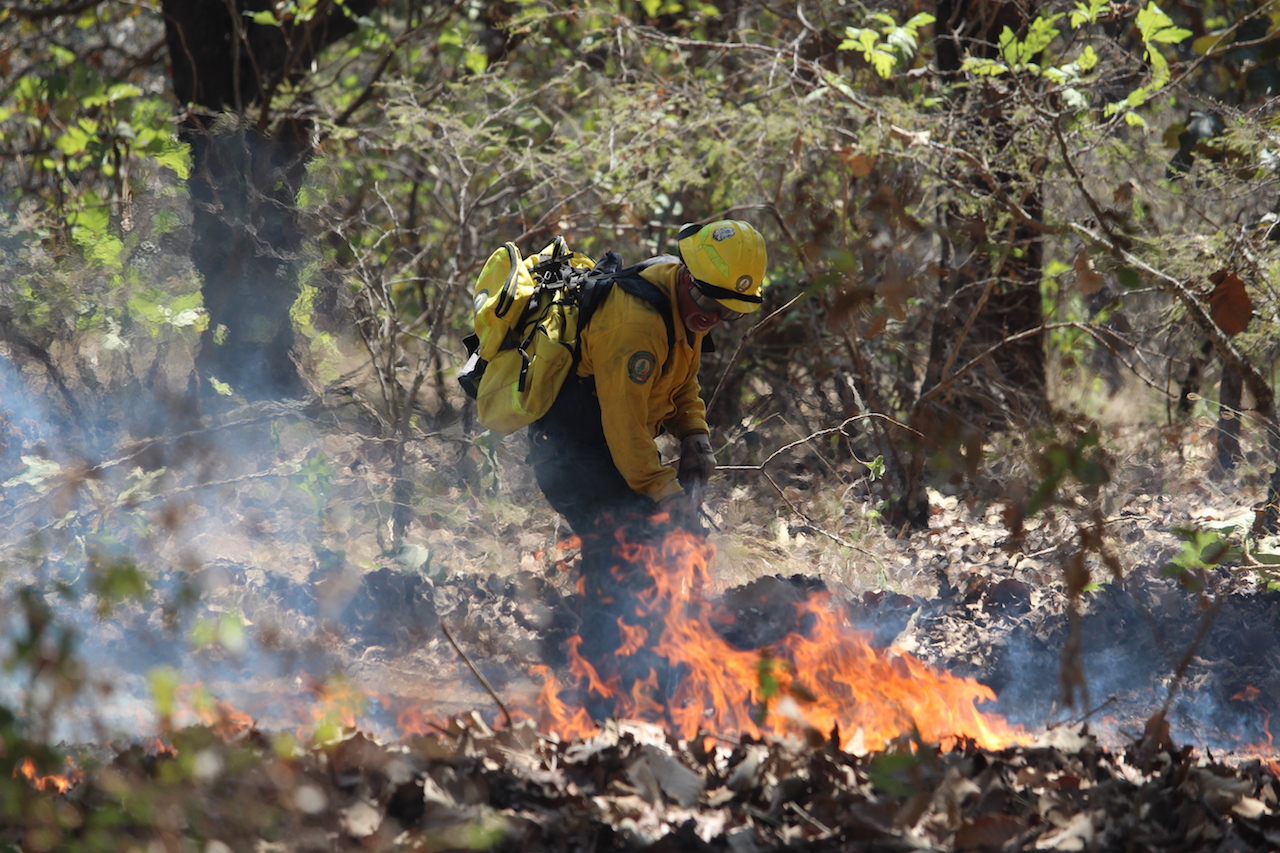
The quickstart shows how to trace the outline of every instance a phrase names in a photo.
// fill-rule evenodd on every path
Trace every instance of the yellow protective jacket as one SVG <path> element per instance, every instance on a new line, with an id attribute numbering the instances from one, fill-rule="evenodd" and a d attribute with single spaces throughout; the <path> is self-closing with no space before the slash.
<path id="1" fill-rule="evenodd" d="M 615 286 L 597 309 L 581 335 L 581 359 L 577 371 L 580 376 L 593 376 L 602 414 L 604 433 L 614 462 L 632 489 L 656 501 L 681 492 L 674 468 L 662 464 L 655 440 L 663 427 L 678 439 L 697 433 L 709 433 L 704 406 L 697 377 L 703 336 L 688 332 L 680 316 L 676 295 L 679 263 L 656 263 L 640 273 L 670 298 L 675 334 L 669 354 L 667 327 L 655 307 Z"/>

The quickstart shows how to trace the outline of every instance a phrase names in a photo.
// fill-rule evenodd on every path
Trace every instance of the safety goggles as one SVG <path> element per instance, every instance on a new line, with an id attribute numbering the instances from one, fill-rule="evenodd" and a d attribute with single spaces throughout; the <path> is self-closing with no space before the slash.
<path id="1" fill-rule="evenodd" d="M 751 301 L 751 297 L 747 297 L 742 294 L 704 282 L 690 276 L 693 285 L 689 288 L 690 298 L 698 308 L 704 312 L 717 315 L 721 321 L 730 322 L 740 319 L 746 315 L 742 312 L 738 312 L 727 309 L 717 298 L 728 298 Z"/>

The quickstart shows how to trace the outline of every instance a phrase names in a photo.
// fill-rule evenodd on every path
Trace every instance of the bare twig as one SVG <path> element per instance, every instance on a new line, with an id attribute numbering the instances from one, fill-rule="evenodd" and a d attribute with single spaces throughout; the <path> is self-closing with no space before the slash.
<path id="1" fill-rule="evenodd" d="M 1106 700 L 1077 716 L 1069 720 L 1047 726 L 1047 728 L 1052 729 L 1060 727 L 1064 725 L 1071 726 L 1080 725 L 1096 714 L 1118 701 L 1117 695 L 1111 695 Z"/>
<path id="2" fill-rule="evenodd" d="M 1196 634 L 1188 646 L 1176 667 L 1163 706 L 1147 721 L 1145 742 L 1154 739 L 1163 728 L 1177 692 L 1181 685 L 1196 653 L 1229 596 L 1225 592 L 1219 591 L 1212 604 L 1205 610 Z"/>
<path id="3" fill-rule="evenodd" d="M 504 716 L 508 727 L 513 727 L 514 723 L 511 714 L 503 701 L 499 698 L 494 689 L 485 677 L 472 662 L 459 645 L 443 620 L 440 620 L 440 628 L 454 649 L 496 703 Z"/>
<path id="4" fill-rule="evenodd" d="M 821 430 L 783 446 L 776 450 L 760 464 L 752 466 L 718 466 L 716 470 L 727 471 L 761 471 L 767 464 L 780 455 L 794 448 L 822 437 L 836 433 L 843 433 L 845 427 L 854 422 L 867 419 L 881 419 L 923 438 L 922 434 L 903 423 L 881 413 L 871 412 L 850 417 L 842 421 L 840 425 Z"/>

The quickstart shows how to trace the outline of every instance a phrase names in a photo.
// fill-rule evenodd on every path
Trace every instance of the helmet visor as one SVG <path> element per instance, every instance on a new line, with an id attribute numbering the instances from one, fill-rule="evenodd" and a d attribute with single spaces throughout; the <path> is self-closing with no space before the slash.
<path id="1" fill-rule="evenodd" d="M 716 299 L 709 295 L 709 291 L 723 290 L 694 278 L 693 286 L 689 288 L 689 293 L 692 300 L 699 309 L 705 312 L 717 315 L 721 321 L 730 322 L 746 317 L 745 313 L 733 311 L 727 308 Z"/>

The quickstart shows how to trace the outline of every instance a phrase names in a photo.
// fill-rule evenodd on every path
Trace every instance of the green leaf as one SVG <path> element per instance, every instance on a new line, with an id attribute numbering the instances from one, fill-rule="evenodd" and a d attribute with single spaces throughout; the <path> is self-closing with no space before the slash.
<path id="1" fill-rule="evenodd" d="M 160 165 L 165 167 L 176 173 L 180 179 L 186 180 L 189 176 L 190 166 L 190 153 L 187 146 L 172 141 L 164 149 L 153 155 L 153 159 Z"/>
<path id="2" fill-rule="evenodd" d="M 63 470 L 61 466 L 56 462 L 39 457 L 23 455 L 19 458 L 26 467 L 23 472 L 3 484 L 3 488 L 12 488 L 23 485 L 37 486 L 52 478 L 60 476 Z"/>
<path id="3" fill-rule="evenodd" d="M 1045 266 L 1043 274 L 1044 278 L 1049 279 L 1053 278 L 1064 273 L 1069 272 L 1073 269 L 1072 265 L 1057 259 L 1051 259 Z"/>
<path id="4" fill-rule="evenodd" d="M 1009 72 L 1009 66 L 1004 63 L 990 59 L 967 57 L 962 65 L 962 69 L 978 76 L 996 76 Z"/>
<path id="5" fill-rule="evenodd" d="M 883 50 L 876 50 L 871 52 L 868 58 L 874 68 L 879 76 L 886 79 L 891 76 L 896 65 L 896 59 L 894 55 Z"/>
<path id="6" fill-rule="evenodd" d="M 1076 2 L 1075 9 L 1070 16 L 1070 24 L 1073 29 L 1079 28 L 1084 23 L 1095 24 L 1104 8 L 1110 9 L 1110 0 L 1089 0 L 1088 4 Z"/>
<path id="7" fill-rule="evenodd" d="M 181 682 L 179 674 L 174 668 L 167 666 L 153 668 L 148 674 L 148 682 L 156 708 L 157 714 L 163 718 L 169 718 L 173 716 L 176 710 L 176 694 Z"/>
<path id="8" fill-rule="evenodd" d="M 1176 27 L 1172 19 L 1159 8 L 1154 2 L 1150 2 L 1147 7 L 1139 12 L 1135 20 L 1144 41 L 1148 43 L 1162 43 L 1177 44 L 1194 34 L 1189 30 Z"/>
<path id="9" fill-rule="evenodd" d="M 1066 87 L 1060 93 L 1064 104 L 1069 107 L 1076 110 L 1083 110 L 1089 108 L 1089 101 L 1081 91 L 1073 87 Z"/>
<path id="10" fill-rule="evenodd" d="M 1096 67 L 1099 61 L 1099 57 L 1090 44 L 1086 45 L 1080 56 L 1076 60 L 1075 64 L 1081 73 L 1086 73 Z"/>
<path id="11" fill-rule="evenodd" d="M 488 63 L 488 59 L 487 55 L 484 51 L 474 48 L 467 50 L 464 60 L 465 66 L 471 71 L 476 74 L 481 74 L 487 69 Z"/>
<path id="12" fill-rule="evenodd" d="M 128 560 L 98 566 L 89 583 L 89 589 L 99 597 L 97 611 L 100 616 L 109 616 L 117 603 L 130 599 L 140 599 L 146 594 L 147 588 L 145 577 L 135 564 Z"/>
<path id="13" fill-rule="evenodd" d="M 1047 18 L 1043 17 L 1038 17 L 1032 22 L 1027 35 L 1023 42 L 1023 53 L 1028 61 L 1048 47 L 1058 36 L 1060 32 L 1054 25 L 1063 15 L 1059 14 Z"/>
<path id="14" fill-rule="evenodd" d="M 1240 559 L 1242 553 L 1229 540 L 1222 537 L 1213 531 L 1190 528 L 1177 528 L 1174 532 L 1183 542 L 1183 550 L 1161 569 L 1163 575 L 1181 577 L 1192 571 L 1208 569 L 1227 562 L 1234 562 Z"/>
<path id="15" fill-rule="evenodd" d="M 217 639 L 219 644 L 229 652 L 238 656 L 244 652 L 247 644 L 245 626 L 241 618 L 236 615 L 228 613 L 224 614 L 217 627 Z"/>
<path id="16" fill-rule="evenodd" d="M 143 95 L 143 90 L 135 85 L 124 83 L 118 83 L 111 86 L 106 95 L 108 102 L 114 102 L 128 98 L 133 98 Z"/>
<path id="17" fill-rule="evenodd" d="M 903 25 L 914 32 L 918 32 L 918 30 L 935 22 L 936 18 L 931 14 L 922 12 L 915 15 Z"/>
<path id="18" fill-rule="evenodd" d="M 895 27 L 886 32 L 886 42 L 909 57 L 914 54 L 918 46 L 916 32 L 906 27 Z"/>

